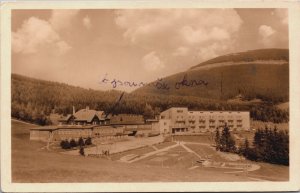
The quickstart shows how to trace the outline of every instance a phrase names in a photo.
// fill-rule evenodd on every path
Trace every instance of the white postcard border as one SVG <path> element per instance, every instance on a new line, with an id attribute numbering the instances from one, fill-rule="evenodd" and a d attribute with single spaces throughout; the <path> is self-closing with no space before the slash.
<path id="1" fill-rule="evenodd" d="M 247 1 L 231 1 L 225 2 L 216 1 L 212 2 L 190 1 L 139 1 L 118 0 L 114 1 L 66 1 L 60 2 L 56 1 L 48 2 L 9 2 L 1 4 L 1 187 L 4 192 L 57 192 L 115 192 L 126 191 L 141 192 L 158 191 L 162 192 L 169 191 L 284 191 L 299 190 L 300 182 L 300 156 L 299 152 L 300 142 L 299 138 L 300 97 L 300 88 L 299 83 L 300 77 L 300 19 L 300 3 L 289 1 L 280 2 L 276 1 L 257 1 L 253 2 Z M 11 10 L 16 9 L 55 9 L 53 8 L 64 9 L 88 9 L 135 8 L 237 8 L 289 8 L 289 32 L 290 66 L 290 180 L 287 182 L 207 182 L 161 183 L 11 183 L 11 133 L 10 129 L 11 125 L 10 109 L 11 99 L 11 46 L 10 42 L 11 38 Z"/>

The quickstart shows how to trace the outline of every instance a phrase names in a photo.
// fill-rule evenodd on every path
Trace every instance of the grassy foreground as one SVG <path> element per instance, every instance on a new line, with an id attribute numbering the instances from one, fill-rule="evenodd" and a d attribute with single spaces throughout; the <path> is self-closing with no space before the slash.
<path id="1" fill-rule="evenodd" d="M 128 164 L 99 158 L 85 157 L 66 155 L 44 149 L 45 143 L 33 141 L 29 141 L 29 128 L 34 127 L 34 125 L 25 124 L 17 121 L 12 121 L 12 181 L 22 183 L 29 182 L 33 183 L 52 182 L 60 183 L 65 182 L 173 182 L 197 182 L 220 181 L 247 181 L 252 180 L 242 174 L 226 174 L 220 171 L 209 169 L 189 170 L 185 168 L 178 168 L 174 167 L 170 168 L 162 168 L 159 166 L 146 166 L 141 163 Z M 283 167 L 284 173 L 288 172 L 288 167 Z"/>

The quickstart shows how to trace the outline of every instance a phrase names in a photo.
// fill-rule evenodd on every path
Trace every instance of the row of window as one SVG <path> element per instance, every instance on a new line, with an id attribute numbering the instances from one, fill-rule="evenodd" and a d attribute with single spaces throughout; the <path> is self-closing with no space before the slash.
<path id="1" fill-rule="evenodd" d="M 61 130 L 57 132 L 60 134 L 90 134 L 93 132 L 89 131 L 84 131 L 86 130 L 82 131 L 80 131 L 76 130 L 78 131 L 71 130 L 73 131 L 61 131 Z"/>
<path id="2" fill-rule="evenodd" d="M 234 117 L 236 118 L 231 117 L 227 117 L 227 119 L 222 117 L 223 118 L 218 118 L 218 119 L 215 117 L 211 116 L 207 117 L 202 116 L 197 118 L 200 120 L 204 120 L 208 119 L 215 120 L 225 120 L 223 121 L 227 120 L 230 121 L 228 120 L 232 121 L 237 120 L 237 121 L 241 121 L 242 119 L 243 118 Z M 192 121 L 198 120 L 194 117 L 189 117 L 189 120 Z"/>

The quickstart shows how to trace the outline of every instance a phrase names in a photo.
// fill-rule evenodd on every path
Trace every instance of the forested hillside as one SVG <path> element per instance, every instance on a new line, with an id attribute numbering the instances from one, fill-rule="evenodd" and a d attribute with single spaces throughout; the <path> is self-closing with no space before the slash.
<path id="1" fill-rule="evenodd" d="M 135 93 L 146 94 L 146 93 L 168 95 L 193 96 L 204 98 L 226 100 L 231 99 L 238 95 L 243 95 L 246 100 L 258 99 L 275 104 L 289 101 L 289 73 L 288 50 L 272 49 L 268 49 L 266 50 L 258 50 L 222 56 L 216 58 L 200 64 L 186 71 L 163 78 L 163 80 L 150 83 L 153 85 L 163 83 L 169 87 L 167 89 L 163 89 L 153 86 L 145 86 L 134 91 Z M 204 65 L 209 67 L 220 63 L 221 62 L 228 62 L 228 64 L 210 68 L 196 68 Z M 242 62 L 241 64 L 233 63 L 235 62 Z M 251 61 L 250 63 L 244 62 L 246 61 Z M 281 60 L 280 64 L 276 63 Z"/>
<path id="2" fill-rule="evenodd" d="M 12 74 L 12 117 L 26 121 L 36 123 L 41 125 L 50 124 L 49 116 L 51 112 L 66 114 L 72 113 L 72 106 L 75 106 L 76 110 L 89 106 L 91 109 L 102 110 L 109 112 L 120 97 L 121 91 L 99 91 L 72 86 L 65 84 L 41 80 L 30 78 L 15 74 Z M 187 107 L 192 110 L 249 110 L 253 119 L 265 121 L 280 122 L 288 122 L 288 111 L 281 110 L 269 103 L 251 104 L 252 103 L 242 104 L 235 104 L 216 99 L 210 99 L 191 96 L 161 95 L 155 94 L 125 93 L 123 97 L 112 113 L 115 114 L 125 113 L 136 114 L 143 114 L 146 118 L 150 118 L 162 111 L 171 107 Z"/>

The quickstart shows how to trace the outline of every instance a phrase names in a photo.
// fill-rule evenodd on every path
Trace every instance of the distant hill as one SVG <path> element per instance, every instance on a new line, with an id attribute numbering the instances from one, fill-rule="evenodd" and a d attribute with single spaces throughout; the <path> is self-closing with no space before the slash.
<path id="1" fill-rule="evenodd" d="M 274 61 L 278 60 L 289 61 L 289 50 L 287 49 L 258 49 L 256 50 L 252 50 L 244 52 L 234 53 L 221 56 L 208 60 L 192 67 L 190 68 L 192 69 L 210 64 L 228 62 L 244 62 L 263 61 L 273 60 Z"/>
<path id="2" fill-rule="evenodd" d="M 289 53 L 287 49 L 263 49 L 259 50 L 256 50 L 220 56 L 202 63 L 191 68 L 186 71 L 163 78 L 162 82 L 169 85 L 169 89 L 159 89 L 155 86 L 145 86 L 134 91 L 134 93 L 147 93 L 168 95 L 191 96 L 214 99 L 225 100 L 234 98 L 238 95 L 242 95 L 246 100 L 259 99 L 269 102 L 274 103 L 284 102 L 288 101 L 289 95 Z M 176 83 L 182 83 L 184 76 L 186 85 L 190 85 L 191 86 L 180 85 L 180 88 L 176 87 Z M 157 85 L 158 81 L 151 83 L 151 85 Z"/>

